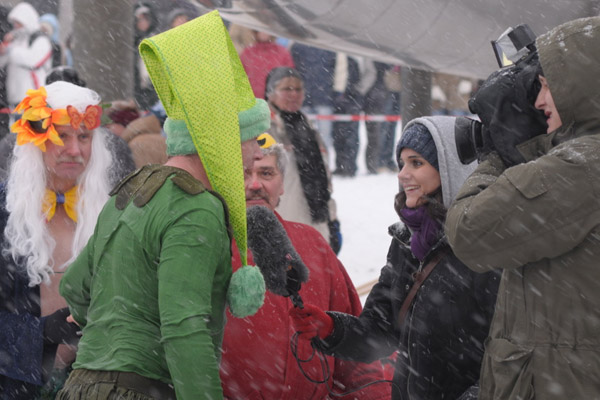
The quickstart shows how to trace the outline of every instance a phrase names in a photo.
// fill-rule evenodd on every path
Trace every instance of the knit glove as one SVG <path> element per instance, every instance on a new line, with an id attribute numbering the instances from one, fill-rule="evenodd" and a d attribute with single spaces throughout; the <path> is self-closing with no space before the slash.
<path id="1" fill-rule="evenodd" d="M 340 223 L 338 220 L 328 221 L 328 225 L 330 234 L 330 246 L 336 255 L 338 255 L 341 248 L 343 239 L 342 234 L 340 228 Z"/>
<path id="2" fill-rule="evenodd" d="M 322 310 L 316 306 L 310 304 L 306 304 L 303 309 L 294 307 L 289 310 L 289 314 L 292 320 L 292 323 L 301 338 L 308 340 L 318 336 L 321 340 L 327 338 L 334 331 L 334 323 L 332 318 Z"/>
<path id="3" fill-rule="evenodd" d="M 80 336 L 80 327 L 76 324 L 67 322 L 66 320 L 70 313 L 69 307 L 67 307 L 55 311 L 54 313 L 43 318 L 44 322 L 43 337 L 45 344 L 72 344 L 76 343 Z"/>
<path id="4" fill-rule="evenodd" d="M 540 110 L 535 109 L 534 102 L 539 90 L 536 73 L 537 69 L 535 64 L 525 66 L 517 65 L 496 71 L 489 76 L 469 102 L 469 110 L 478 115 L 489 134 L 493 146 L 508 168 L 526 161 L 518 150 L 516 146 L 538 135 L 545 133 L 547 129 L 544 113 Z"/>

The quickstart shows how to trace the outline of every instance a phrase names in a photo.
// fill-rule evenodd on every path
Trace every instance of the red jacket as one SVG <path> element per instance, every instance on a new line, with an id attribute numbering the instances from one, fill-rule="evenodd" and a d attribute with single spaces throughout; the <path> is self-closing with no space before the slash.
<path id="1" fill-rule="evenodd" d="M 255 315 L 242 319 L 228 315 L 223 344 L 221 367 L 221 378 L 225 398 L 250 400 L 267 399 L 290 400 L 329 399 L 327 385 L 311 383 L 302 373 L 291 351 L 290 342 L 294 331 L 287 313 L 292 306 L 290 299 L 267 292 L 264 304 Z M 321 235 L 313 228 L 303 224 L 285 221 L 278 215 L 293 245 L 310 271 L 309 281 L 303 285 L 300 294 L 304 302 L 316 305 L 325 310 L 332 310 L 359 315 L 362 307 L 354 286 L 345 269 Z M 382 365 L 378 362 L 366 364 L 344 361 L 326 356 L 330 371 L 329 387 L 336 387 L 337 392 L 350 390 L 373 381 L 384 379 Z M 391 399 L 389 383 L 376 384 L 347 396 L 342 399 Z M 323 380 L 323 371 L 316 354 L 312 361 L 301 365 L 313 380 Z M 298 350 L 300 358 L 307 359 L 312 351 L 309 345 Z M 233 269 L 237 270 L 240 266 L 239 252 L 234 248 Z M 248 262 L 252 264 L 250 253 Z"/>
<path id="2" fill-rule="evenodd" d="M 270 42 L 259 42 L 244 49 L 240 55 L 240 59 L 247 75 L 255 96 L 259 98 L 265 98 L 265 92 L 266 78 L 271 69 L 278 67 L 294 67 L 294 63 L 290 53 L 286 48 L 276 43 Z"/>

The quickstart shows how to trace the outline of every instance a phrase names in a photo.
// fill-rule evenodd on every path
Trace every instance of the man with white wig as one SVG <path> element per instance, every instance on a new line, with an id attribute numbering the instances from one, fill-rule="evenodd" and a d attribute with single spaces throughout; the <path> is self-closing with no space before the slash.
<path id="1" fill-rule="evenodd" d="M 17 136 L 7 181 L 0 186 L 0 224 L 2 251 L 0 258 L 0 370 L 0 391 L 3 399 L 33 399 L 43 390 L 52 391 L 51 384 L 66 378 L 66 371 L 74 360 L 79 329 L 75 324 L 67 322 L 69 311 L 65 301 L 58 292 L 59 283 L 66 268 L 84 246 L 93 232 L 99 212 L 109 196 L 109 174 L 112 158 L 104 143 L 105 135 L 97 130 L 102 112 L 99 95 L 94 91 L 65 82 L 56 82 L 36 90 L 29 90 L 15 110 L 23 114 L 10 128 Z"/>

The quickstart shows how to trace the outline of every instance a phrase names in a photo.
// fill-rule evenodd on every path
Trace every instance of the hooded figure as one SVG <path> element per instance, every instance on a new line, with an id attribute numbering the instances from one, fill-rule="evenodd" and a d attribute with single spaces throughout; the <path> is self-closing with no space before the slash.
<path id="1" fill-rule="evenodd" d="M 151 81 L 143 61 L 137 49 L 142 40 L 155 35 L 160 32 L 158 30 L 159 23 L 156 13 L 151 4 L 144 2 L 138 2 L 134 7 L 135 28 L 134 45 L 135 52 L 134 59 L 134 96 L 138 105 L 141 110 L 147 110 L 157 102 L 158 98 Z"/>
<path id="2" fill-rule="evenodd" d="M 60 40 L 60 28 L 58 18 L 53 14 L 45 14 L 40 17 L 40 27 L 41 31 L 45 33 L 50 39 L 52 44 L 52 67 L 56 67 L 63 64 L 62 59 L 62 46 Z"/>
<path id="3" fill-rule="evenodd" d="M 449 240 L 457 256 L 475 271 L 503 270 L 497 305 L 482 366 L 480 399 L 597 399 L 600 393 L 600 206 L 598 199 L 600 191 L 600 51 L 600 16 L 567 22 L 540 36 L 536 41 L 542 72 L 542 89 L 535 102 L 536 108 L 544 110 L 550 131 L 516 146 L 525 161 L 508 169 L 495 152 L 480 165 L 462 188 L 448 214 L 446 225 Z M 550 94 L 554 107 L 543 97 Z"/>
<path id="4" fill-rule="evenodd" d="M 401 190 L 396 197 L 395 206 L 404 226 L 398 223 L 389 227 L 392 240 L 385 265 L 381 271 L 378 282 L 370 292 L 361 315 L 357 317 L 337 312 L 319 313 L 305 303 L 305 310 L 290 311 L 298 331 L 310 332 L 310 325 L 328 327 L 317 333 L 321 340 L 313 340 L 313 345 L 338 358 L 364 362 L 370 362 L 389 356 L 397 350 L 392 399 L 457 399 L 478 382 L 483 346 L 493 314 L 498 278 L 496 273 L 479 274 L 469 270 L 451 251 L 443 231 L 445 213 L 463 182 L 475 166 L 461 164 L 458 158 L 454 138 L 456 117 L 424 117 L 412 120 L 405 127 L 397 149 Z M 425 280 L 412 297 L 411 288 L 423 275 Z"/>
<path id="5" fill-rule="evenodd" d="M 8 16 L 9 22 L 13 24 L 13 29 L 10 33 L 10 41 L 4 53 L 0 55 L 0 67 L 7 67 L 7 83 L 6 87 L 9 106 L 14 107 L 19 103 L 28 89 L 36 89 L 44 84 L 47 73 L 52 66 L 52 45 L 50 39 L 40 32 L 39 14 L 29 3 L 23 2 L 16 5 L 10 12 Z"/>

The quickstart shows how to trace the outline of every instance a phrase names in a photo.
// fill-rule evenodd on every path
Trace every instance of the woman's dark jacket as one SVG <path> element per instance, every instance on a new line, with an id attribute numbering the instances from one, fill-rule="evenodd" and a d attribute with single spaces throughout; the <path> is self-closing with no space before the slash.
<path id="1" fill-rule="evenodd" d="M 387 257 L 387 264 L 381 271 L 379 280 L 370 293 L 360 318 L 338 313 L 329 313 L 335 320 L 334 334 L 321 344 L 326 352 L 342 358 L 368 362 L 389 356 L 395 351 L 399 351 L 395 368 L 393 399 L 431 399 L 456 399 L 478 380 L 484 341 L 487 335 L 494 309 L 499 277 L 495 272 L 482 274 L 474 273 L 453 255 L 444 239 L 430 251 L 424 260 L 423 266 L 440 251 L 446 252 L 417 292 L 402 327 L 398 326 L 398 315 L 403 302 L 409 292 L 413 282 L 412 274 L 418 270 L 421 264 L 411 253 L 409 243 L 410 233 L 406 228 L 398 229 L 393 226 L 389 230 L 393 237 Z"/>

